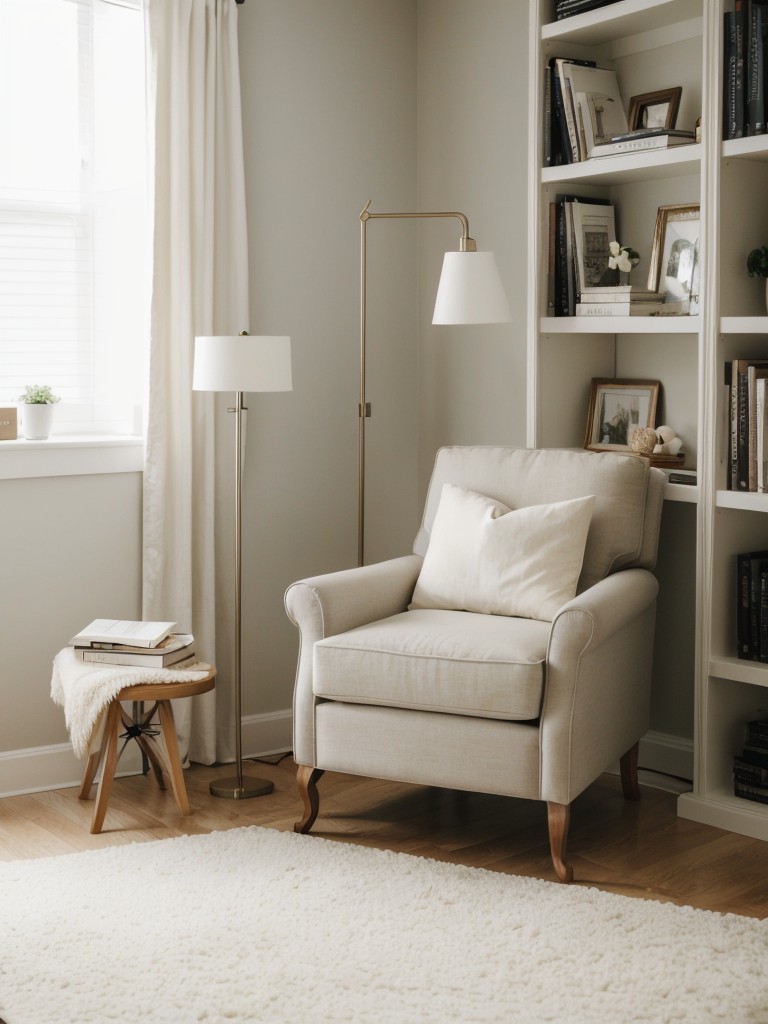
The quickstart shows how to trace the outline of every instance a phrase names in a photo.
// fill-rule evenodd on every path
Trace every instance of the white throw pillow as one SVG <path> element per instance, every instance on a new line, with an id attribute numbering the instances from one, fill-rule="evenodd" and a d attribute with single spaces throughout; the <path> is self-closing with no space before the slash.
<path id="1" fill-rule="evenodd" d="M 462 610 L 552 621 L 560 607 L 575 596 L 594 503 L 594 496 L 512 510 L 501 502 L 451 484 L 444 484 L 431 532 L 429 543 L 410 607 Z"/>

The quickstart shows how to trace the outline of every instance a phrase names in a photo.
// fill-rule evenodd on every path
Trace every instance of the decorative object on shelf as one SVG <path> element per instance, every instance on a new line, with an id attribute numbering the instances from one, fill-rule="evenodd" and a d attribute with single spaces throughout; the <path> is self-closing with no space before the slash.
<path id="1" fill-rule="evenodd" d="M 766 312 L 768 312 L 768 246 L 762 246 L 752 250 L 747 257 L 747 269 L 749 277 L 759 277 L 765 279 L 765 294 Z"/>
<path id="2" fill-rule="evenodd" d="M 595 451 L 631 452 L 630 443 L 633 435 L 639 428 L 650 428 L 654 433 L 654 445 L 656 437 L 654 427 L 658 398 L 661 386 L 658 380 L 621 380 L 592 378 L 591 389 L 584 448 Z"/>
<path id="3" fill-rule="evenodd" d="M 50 436 L 54 411 L 54 405 L 60 401 L 60 397 L 55 395 L 49 385 L 28 385 L 23 393 L 19 398 L 19 402 L 23 403 L 22 422 L 24 437 L 29 440 L 46 440 Z"/>
<path id="4" fill-rule="evenodd" d="M 358 566 L 364 565 L 365 547 L 365 421 L 371 414 L 371 407 L 366 398 L 367 300 L 367 222 L 374 219 L 419 219 L 456 218 L 462 223 L 462 235 L 459 242 L 459 251 L 446 251 L 436 297 L 432 323 L 442 325 L 458 325 L 504 323 L 513 318 L 493 251 L 477 251 L 476 241 L 470 237 L 467 217 L 461 212 L 415 212 L 371 213 L 369 200 L 360 215 L 360 337 L 358 463 Z"/>
<path id="5" fill-rule="evenodd" d="M 15 440 L 18 435 L 17 427 L 18 413 L 16 407 L 2 407 L 0 410 L 0 441 L 5 440 Z"/>
<path id="6" fill-rule="evenodd" d="M 681 204 L 659 207 L 657 213 L 648 278 L 648 288 L 665 294 L 665 304 L 670 306 L 670 312 L 694 315 L 699 313 L 699 289 L 701 254 L 700 247 L 700 204 Z"/>
<path id="7" fill-rule="evenodd" d="M 602 276 L 600 284 L 605 285 L 628 285 L 630 272 L 639 263 L 640 257 L 638 252 L 630 247 L 621 245 L 615 240 L 609 243 L 608 267 Z"/>
<path id="8" fill-rule="evenodd" d="M 234 648 L 233 656 L 235 698 L 236 777 L 223 779 L 210 784 L 211 795 L 233 799 L 244 799 L 264 795 L 272 791 L 273 782 L 259 778 L 244 778 L 242 758 L 241 641 L 242 612 L 241 607 L 242 550 L 241 542 L 242 504 L 242 460 L 243 456 L 242 433 L 245 392 L 292 391 L 291 352 L 290 338 L 283 336 L 250 336 L 244 331 L 238 336 L 204 336 L 195 338 L 193 390 L 234 392 L 235 405 L 227 411 L 235 413 L 235 474 L 234 493 L 235 503 Z"/>
<path id="9" fill-rule="evenodd" d="M 680 86 L 668 89 L 664 89 L 631 97 L 629 107 L 628 120 L 630 132 L 641 129 L 675 129 L 682 90 Z"/>
<path id="10" fill-rule="evenodd" d="M 663 425 L 656 428 L 656 432 L 658 440 L 653 450 L 654 455 L 678 456 L 683 446 L 683 440 L 675 432 L 672 428 L 667 425 Z"/>
<path id="11" fill-rule="evenodd" d="M 638 427 L 629 434 L 629 447 L 631 451 L 647 455 L 652 454 L 658 442 L 658 436 L 655 430 L 650 427 Z"/>

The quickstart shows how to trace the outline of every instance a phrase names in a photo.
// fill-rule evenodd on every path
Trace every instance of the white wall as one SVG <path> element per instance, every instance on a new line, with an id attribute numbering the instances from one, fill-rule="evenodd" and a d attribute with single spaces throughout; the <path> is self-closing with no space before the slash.
<path id="1" fill-rule="evenodd" d="M 369 198 L 377 210 L 413 209 L 416 200 L 415 93 L 416 6 L 413 0 L 250 0 L 239 9 L 239 24 L 250 248 L 251 333 L 284 333 L 292 336 L 293 393 L 251 397 L 245 483 L 243 713 L 285 710 L 291 705 L 298 636 L 283 610 L 283 590 L 295 579 L 357 564 L 358 321 L 359 317 L 359 215 Z M 369 397 L 375 409 L 368 428 L 368 561 L 409 550 L 416 527 L 416 250 L 406 222 L 377 222 L 369 227 L 371 268 Z"/>
<path id="2" fill-rule="evenodd" d="M 514 314 L 512 324 L 475 327 L 431 327 L 431 309 L 443 250 L 458 247 L 459 222 L 427 222 L 421 230 L 420 270 L 421 298 L 419 458 L 420 496 L 424 494 L 437 448 L 446 444 L 525 444 L 525 415 L 527 103 L 527 4 L 498 0 L 419 0 L 418 112 L 419 208 L 464 211 L 479 249 L 494 249 Z"/>
<path id="3" fill-rule="evenodd" d="M 244 489 L 243 708 L 246 719 L 274 713 L 285 727 L 291 703 L 298 636 L 283 612 L 283 591 L 294 579 L 356 564 L 359 214 L 369 198 L 375 211 L 457 209 L 466 213 L 479 247 L 495 249 L 515 316 L 510 326 L 432 328 L 431 313 L 443 250 L 457 247 L 458 221 L 369 222 L 369 396 L 375 412 L 368 426 L 368 561 L 410 550 L 436 448 L 451 443 L 525 444 L 525 356 L 527 3 L 494 0 L 248 0 L 239 10 L 250 241 L 251 333 L 286 333 L 292 336 L 294 392 L 251 397 Z M 0 793 L 14 751 L 66 742 L 62 714 L 49 700 L 50 659 L 76 629 L 99 614 L 133 618 L 140 613 L 141 479 L 137 473 L 0 482 L 0 555 L 2 671 L 0 678 Z M 654 693 L 654 729 L 686 736 L 691 717 L 690 664 L 685 653 L 671 660 Z M 665 542 L 671 600 L 691 600 L 684 549 L 673 533 Z M 691 519 L 684 508 L 668 515 L 671 528 L 688 535 Z M 687 650 L 665 633 L 662 620 L 659 639 L 666 650 Z M 218 501 L 225 517 L 231 506 L 225 480 Z"/>

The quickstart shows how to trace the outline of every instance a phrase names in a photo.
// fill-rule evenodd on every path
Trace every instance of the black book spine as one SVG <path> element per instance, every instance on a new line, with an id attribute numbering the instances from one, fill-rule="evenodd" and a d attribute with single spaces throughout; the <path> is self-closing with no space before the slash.
<path id="1" fill-rule="evenodd" d="M 746 36 L 745 13 L 741 0 L 736 0 L 735 21 L 735 49 L 736 53 L 735 66 L 734 122 L 734 130 L 732 138 L 741 138 L 744 134 L 745 106 L 745 56 Z"/>
<path id="2" fill-rule="evenodd" d="M 737 632 L 738 658 L 751 660 L 750 625 L 750 567 L 751 559 L 749 553 L 744 553 L 737 556 Z"/>
<path id="3" fill-rule="evenodd" d="M 765 133 L 765 110 L 763 53 L 764 9 L 760 4 L 750 0 L 747 7 L 746 63 L 745 84 L 746 106 L 746 135 L 757 135 Z"/>
<path id="4" fill-rule="evenodd" d="M 723 76 L 723 139 L 731 139 L 735 137 L 735 93 L 736 71 L 736 14 L 734 10 L 724 13 L 724 31 Z"/>
<path id="5" fill-rule="evenodd" d="M 565 203 L 562 199 L 557 204 L 556 229 L 555 280 L 555 316 L 568 316 L 567 246 L 566 242 Z"/>

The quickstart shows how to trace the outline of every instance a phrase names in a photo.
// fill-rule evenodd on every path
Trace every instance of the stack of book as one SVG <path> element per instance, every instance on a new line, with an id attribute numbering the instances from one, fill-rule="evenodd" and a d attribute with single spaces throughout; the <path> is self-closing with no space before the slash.
<path id="1" fill-rule="evenodd" d="M 741 756 L 734 757 L 734 792 L 736 796 L 763 803 L 768 803 L 768 720 L 755 720 L 747 723 L 744 748 Z"/>
<path id="2" fill-rule="evenodd" d="M 185 668 L 196 661 L 193 636 L 189 634 L 172 633 L 175 622 L 159 622 L 97 619 L 71 639 L 70 643 L 77 658 L 86 663 L 105 664 L 154 668 Z"/>
<path id="3" fill-rule="evenodd" d="M 628 153 L 632 153 L 671 148 L 681 145 L 687 145 L 695 142 L 695 132 L 681 129 L 649 128 L 642 128 L 614 135 L 609 141 L 596 143 L 590 152 L 589 157 L 613 156 Z"/>
<path id="4" fill-rule="evenodd" d="M 768 549 L 741 553 L 736 556 L 737 566 L 737 633 L 738 657 L 746 660 L 768 662 Z"/>
<path id="5" fill-rule="evenodd" d="M 727 485 L 729 489 L 765 493 L 768 489 L 768 418 L 766 414 L 766 401 L 768 397 L 768 360 L 735 359 L 724 364 L 724 379 L 728 395 L 729 417 L 729 452 Z"/>
<path id="6" fill-rule="evenodd" d="M 576 316 L 638 316 L 658 314 L 664 310 L 664 296 L 654 291 L 637 288 L 631 285 L 583 287 L 580 292 L 580 300 L 576 306 Z"/>
<path id="7" fill-rule="evenodd" d="M 763 134 L 768 130 L 765 95 L 766 89 L 765 37 L 768 30 L 768 11 L 761 0 L 733 0 L 724 15 L 723 139 L 731 139 Z"/>

